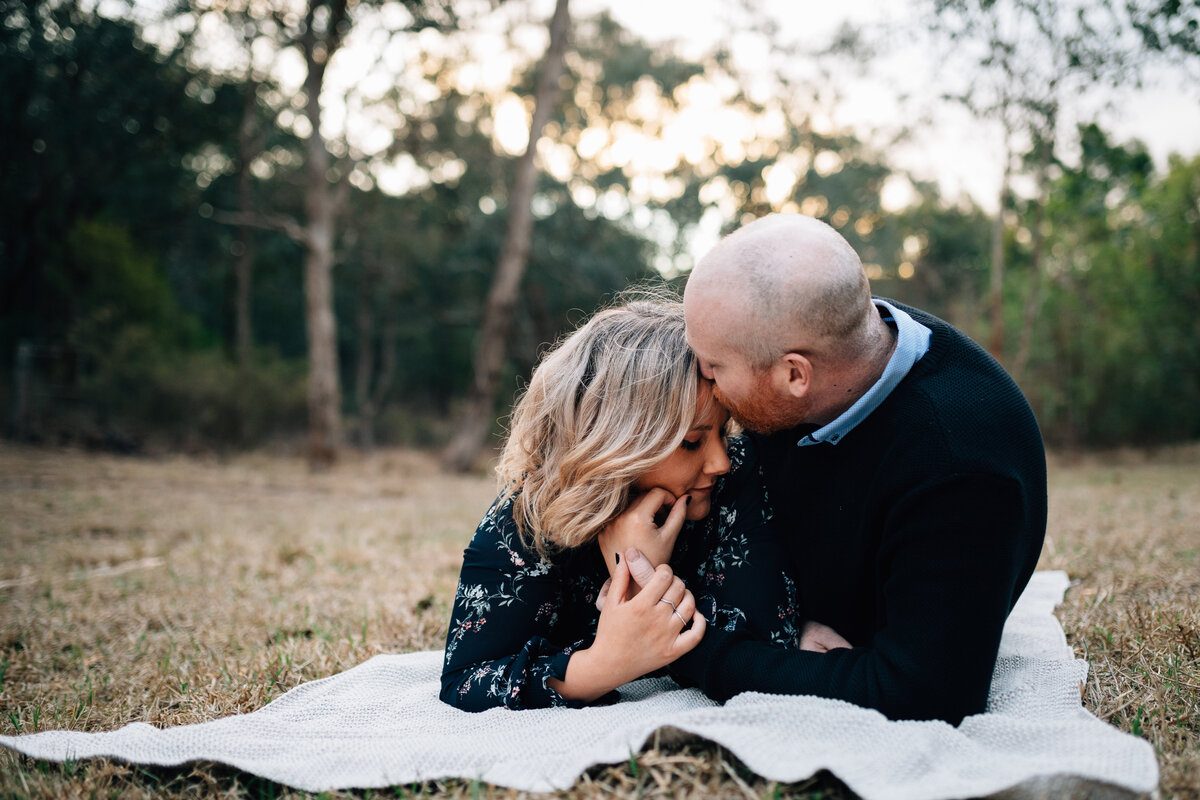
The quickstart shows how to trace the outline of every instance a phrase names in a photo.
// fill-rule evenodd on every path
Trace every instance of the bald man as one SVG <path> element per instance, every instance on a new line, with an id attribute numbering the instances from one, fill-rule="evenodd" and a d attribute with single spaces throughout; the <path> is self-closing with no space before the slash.
<path id="1" fill-rule="evenodd" d="M 813 217 L 774 214 L 733 232 L 695 266 L 684 293 L 688 338 L 719 398 L 748 430 L 767 485 L 788 558 L 783 566 L 796 581 L 810 631 L 805 650 L 782 650 L 744 634 L 710 629 L 702 644 L 671 667 L 672 674 L 721 701 L 743 691 L 820 695 L 877 709 L 893 719 L 943 719 L 953 724 L 984 709 L 1004 621 L 1035 567 L 1044 537 L 1047 507 L 1045 457 L 1040 431 L 1024 396 L 998 363 L 962 333 L 934 316 L 872 295 L 858 255 L 836 231 Z"/>

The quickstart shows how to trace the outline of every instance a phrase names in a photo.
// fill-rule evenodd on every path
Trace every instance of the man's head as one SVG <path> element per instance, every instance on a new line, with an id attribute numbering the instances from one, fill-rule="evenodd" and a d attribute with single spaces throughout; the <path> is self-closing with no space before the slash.
<path id="1" fill-rule="evenodd" d="M 858 398 L 847 396 L 860 389 L 859 379 L 879 340 L 878 315 L 872 305 L 868 283 L 858 255 L 833 228 L 814 218 L 793 214 L 776 214 L 757 220 L 727 236 L 695 266 L 684 293 L 688 340 L 698 357 L 703 375 L 716 381 L 717 396 L 744 426 L 761 431 L 781 430 L 803 423 L 824 424 Z"/>

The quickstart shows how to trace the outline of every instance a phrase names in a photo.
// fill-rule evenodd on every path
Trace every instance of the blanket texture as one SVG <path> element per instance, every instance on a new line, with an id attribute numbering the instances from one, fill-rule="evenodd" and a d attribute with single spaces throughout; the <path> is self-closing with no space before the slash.
<path id="1" fill-rule="evenodd" d="M 958 728 L 939 722 L 889 721 L 878 713 L 839 701 L 746 693 L 721 706 L 664 678 L 639 680 L 621 688 L 622 702 L 605 707 L 464 713 L 438 701 L 441 652 L 378 656 L 343 673 L 301 685 L 253 713 L 163 730 L 138 722 L 112 732 L 51 731 L 15 737 L 0 736 L 0 745 L 38 759 L 63 760 L 105 756 L 146 765 L 177 765 L 194 761 L 216 761 L 300 789 L 368 788 L 450 777 L 475 778 L 497 785 L 539 792 L 569 787 L 591 765 L 623 762 L 660 728 L 692 734 L 722 744 L 759 775 L 776 781 L 800 781 L 826 768 L 863 798 L 918 799 L 977 797 L 1134 796 L 1154 791 L 1159 776 L 1151 745 L 1102 722 L 1081 706 L 1080 691 L 1088 666 L 1075 658 L 1053 613 L 1069 582 L 1063 572 L 1036 573 L 1005 627 L 986 713 L 966 718 Z"/>

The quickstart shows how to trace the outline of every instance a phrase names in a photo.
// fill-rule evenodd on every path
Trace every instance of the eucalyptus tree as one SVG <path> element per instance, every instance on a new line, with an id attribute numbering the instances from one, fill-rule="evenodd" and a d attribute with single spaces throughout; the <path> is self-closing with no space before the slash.
<path id="1" fill-rule="evenodd" d="M 1095 87 L 1140 87 L 1147 65 L 1165 60 L 1189 60 L 1200 54 L 1200 13 L 1195 4 L 1152 0 L 928 0 L 923 4 L 931 32 L 946 47 L 942 64 L 961 64 L 964 68 L 940 70 L 945 96 L 965 106 L 974 116 L 998 123 L 1002 138 L 1002 176 L 992 234 L 989 349 L 998 359 L 1006 356 L 1005 288 L 1006 218 L 1014 207 L 1014 179 L 1021 174 L 1031 179 L 1033 208 L 1030 267 L 1033 272 L 1021 314 L 1021 337 L 1011 367 L 1019 379 L 1027 364 L 1032 332 L 1044 295 L 1044 208 L 1052 175 L 1061 169 L 1060 152 L 1064 137 L 1062 121 L 1068 109 L 1080 114 L 1079 101 Z"/>
<path id="2" fill-rule="evenodd" d="M 539 69 L 527 144 L 516 165 L 514 179 L 507 203 L 508 223 L 504 241 L 496 267 L 479 334 L 473 368 L 473 378 L 458 432 L 445 451 L 444 462 L 451 470 L 464 471 L 473 466 L 492 428 L 492 414 L 521 281 L 527 262 L 533 225 L 532 204 L 538 177 L 538 170 L 534 160 L 544 127 L 550 118 L 561 92 L 560 80 L 570 27 L 568 0 L 557 0 L 549 25 L 549 44 Z"/>
<path id="3" fill-rule="evenodd" d="M 726 51 L 718 50 L 695 59 L 681 55 L 675 43 L 643 41 L 605 13 L 576 20 L 573 46 L 566 50 L 563 99 L 545 123 L 543 141 L 536 142 L 543 105 L 541 94 L 524 157 L 530 165 L 536 144 L 544 174 L 567 190 L 570 206 L 579 207 L 598 222 L 612 220 L 645 237 L 661 277 L 676 277 L 688 271 L 692 252 L 691 237 L 716 214 L 720 227 L 735 226 L 748 217 L 779 210 L 801 210 L 830 220 L 865 250 L 866 257 L 881 261 L 899 246 L 884 224 L 879 192 L 891 171 L 871 148 L 845 132 L 814 126 L 812 87 L 779 75 L 770 91 L 746 89 L 750 82 Z M 469 412 L 459 419 L 459 434 L 445 455 L 448 465 L 462 470 L 474 463 L 495 415 L 502 356 L 510 346 L 498 327 L 485 321 L 481 334 Z M 512 272 L 492 285 L 514 298 L 519 280 Z M 535 79 L 531 73 L 513 90 L 533 96 Z M 537 199 L 545 206 L 559 208 L 544 191 Z M 521 210 L 509 207 L 510 222 Z"/>
<path id="4" fill-rule="evenodd" d="M 456 28 L 459 18 L 449 0 L 310 0 L 302 6 L 269 0 L 265 3 L 221 4 L 202 10 L 205 14 L 234 15 L 239 21 L 249 16 L 270 22 L 261 29 L 273 36 L 269 47 L 298 54 L 305 76 L 297 94 L 300 115 L 288 114 L 305 141 L 303 153 L 303 219 L 275 211 L 245 210 L 217 215 L 220 220 L 240 225 L 254 225 L 283 232 L 304 247 L 303 277 L 309 368 L 308 397 L 309 410 L 308 459 L 313 466 L 330 465 L 337 457 L 342 438 L 342 408 L 332 274 L 337 259 L 338 217 L 344 207 L 351 180 L 364 178 L 363 151 L 342 133 L 334 142 L 327 139 L 326 103 L 331 99 L 326 91 L 330 65 L 341 52 L 356 26 L 364 30 L 363 40 L 380 35 L 389 42 L 395 35 Z"/>
<path id="5" fill-rule="evenodd" d="M 351 188 L 347 211 L 354 224 L 343 241 L 344 263 L 340 268 L 338 318 L 354 320 L 353 329 L 342 329 L 341 352 L 354 355 L 352 412 L 360 443 L 395 441 L 444 446 L 473 382 L 482 321 L 487 316 L 488 298 L 511 233 L 512 217 L 506 213 L 522 162 L 511 143 L 502 144 L 501 105 L 513 103 L 525 79 L 490 74 L 481 82 L 482 51 L 509 53 L 518 76 L 525 67 L 518 58 L 528 58 L 535 75 L 538 62 L 528 46 L 518 50 L 502 40 L 514 29 L 510 20 L 491 19 L 492 39 L 464 34 L 446 37 L 422 52 L 395 99 L 407 110 L 390 147 L 408 179 L 397 186 L 388 170 L 380 170 L 373 186 Z M 501 341 L 500 375 L 487 412 L 507 406 L 514 384 L 532 368 L 540 348 L 605 296 L 645 277 L 649 258 L 644 238 L 576 203 L 567 187 L 537 169 L 524 278 L 514 299 L 511 328 Z M 428 99 L 418 105 L 411 99 L 415 94 Z M 524 9 L 508 7 L 518 18 Z"/>
<path id="6" fill-rule="evenodd" d="M 104 16 L 84 2 L 0 2 L 0 142 L 0 364 L 6 364 L 18 339 L 54 347 L 75 340 L 103 359 L 113 356 L 113 340 L 127 324 L 151 325 L 154 338 L 167 339 L 173 323 L 144 302 L 165 286 L 165 267 L 184 231 L 195 226 L 199 197 L 195 165 L 211 143 L 220 141 L 233 115 L 215 94 L 205 92 L 205 77 L 191 72 L 183 57 L 183 45 L 159 50 L 146 41 L 142 26 L 130 18 Z M 103 259 L 97 250 L 80 244 L 86 238 L 136 250 L 136 257 L 113 263 L 114 273 L 96 266 Z M 78 336 L 79 324 L 93 321 L 92 336 Z"/>

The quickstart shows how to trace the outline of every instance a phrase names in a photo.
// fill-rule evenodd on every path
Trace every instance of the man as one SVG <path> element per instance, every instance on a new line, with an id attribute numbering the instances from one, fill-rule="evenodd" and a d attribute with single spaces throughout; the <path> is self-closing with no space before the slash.
<path id="1" fill-rule="evenodd" d="M 956 725 L 966 715 L 984 711 L 1003 623 L 1035 567 L 1045 535 L 1047 497 L 1044 446 L 1033 414 L 1017 386 L 995 361 L 962 333 L 932 315 L 872 296 L 858 255 L 835 230 L 814 218 L 776 214 L 756 221 L 725 238 L 694 269 L 685 291 L 688 338 L 719 398 L 749 431 L 765 478 L 806 618 L 813 623 L 804 645 L 828 651 L 782 650 L 743 634 L 710 629 L 701 644 L 670 667 L 672 675 L 722 701 L 742 691 L 819 695 L 878 709 L 891 718 L 942 719 Z"/>

